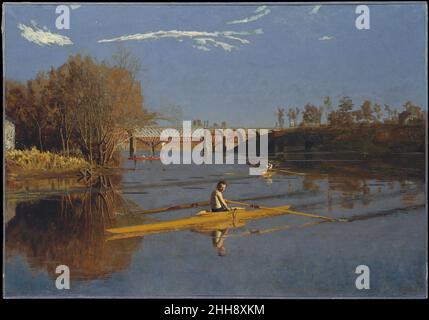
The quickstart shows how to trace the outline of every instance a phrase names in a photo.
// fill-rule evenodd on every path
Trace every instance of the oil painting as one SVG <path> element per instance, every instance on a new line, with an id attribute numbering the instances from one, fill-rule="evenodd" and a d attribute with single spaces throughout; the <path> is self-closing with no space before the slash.
<path id="1" fill-rule="evenodd" d="M 3 292 L 4 298 L 347 298 L 427 298 L 427 4 L 422 2 L 368 3 L 54 3 L 9 3 L 3 4 L 3 143 L 4 155 L 3 232 Z"/>

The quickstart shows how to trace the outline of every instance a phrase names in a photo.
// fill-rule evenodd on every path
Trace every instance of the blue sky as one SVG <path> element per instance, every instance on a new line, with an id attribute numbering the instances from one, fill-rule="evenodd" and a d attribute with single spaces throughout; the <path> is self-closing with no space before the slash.
<path id="1" fill-rule="evenodd" d="M 83 4 L 71 11 L 69 30 L 57 30 L 55 24 L 55 5 L 8 4 L 5 10 L 5 34 L 4 41 L 6 78 L 21 80 L 33 79 L 36 73 L 63 64 L 69 55 L 78 53 L 91 55 L 100 61 L 109 59 L 120 45 L 128 49 L 142 61 L 143 71 L 139 74 L 147 108 L 158 110 L 171 106 L 181 106 L 185 119 L 207 119 L 213 122 L 227 121 L 231 126 L 273 126 L 276 120 L 275 111 L 277 107 L 302 107 L 307 103 L 321 105 L 324 96 L 330 95 L 336 105 L 341 96 L 349 95 L 357 106 L 366 99 L 399 107 L 409 99 L 427 110 L 426 91 L 426 4 L 382 5 L 370 5 L 370 30 L 359 30 L 355 27 L 356 5 L 276 5 L 262 4 L 240 5 L 146 5 Z M 54 35 L 50 44 L 46 41 L 48 35 Z"/>

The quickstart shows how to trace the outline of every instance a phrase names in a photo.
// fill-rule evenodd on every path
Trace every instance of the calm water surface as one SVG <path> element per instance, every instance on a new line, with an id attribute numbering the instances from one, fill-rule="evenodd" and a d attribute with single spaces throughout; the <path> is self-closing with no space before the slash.
<path id="1" fill-rule="evenodd" d="M 132 297 L 234 296 L 268 297 L 423 297 L 426 292 L 426 241 L 427 221 L 424 172 L 413 160 L 402 159 L 399 165 L 384 161 L 315 161 L 309 158 L 279 163 L 282 170 L 267 178 L 250 176 L 246 165 L 199 166 L 193 165 L 164 166 L 159 162 L 138 162 L 136 169 L 131 161 L 124 161 L 123 168 L 113 175 L 101 177 L 85 183 L 76 179 L 38 179 L 18 183 L 6 193 L 6 270 L 5 291 L 7 297 L 36 296 L 57 297 L 61 296 Z M 294 210 L 338 218 L 348 218 L 350 222 L 318 223 L 317 219 L 291 215 L 282 215 L 248 222 L 243 226 L 229 228 L 224 245 L 225 255 L 219 255 L 219 249 L 213 245 L 213 233 L 199 230 L 168 232 L 106 242 L 105 228 L 151 223 L 191 216 L 202 208 L 178 210 L 146 215 L 138 212 L 143 210 L 207 200 L 217 181 L 223 179 L 229 182 L 225 195 L 227 199 L 247 199 L 245 202 L 268 206 L 291 205 Z M 55 286 L 55 267 L 61 264 L 69 266 L 71 274 L 71 290 L 57 290 Z M 355 286 L 355 268 L 362 264 L 367 265 L 371 272 L 371 290 L 357 290 Z"/>

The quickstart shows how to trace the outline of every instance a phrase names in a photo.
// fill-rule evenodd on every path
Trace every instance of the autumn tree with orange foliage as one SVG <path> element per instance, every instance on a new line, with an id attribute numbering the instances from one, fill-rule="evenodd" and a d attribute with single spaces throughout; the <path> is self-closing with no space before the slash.
<path id="1" fill-rule="evenodd" d="M 119 145 L 127 140 L 134 129 L 153 122 L 155 114 L 149 112 L 143 108 L 143 98 L 140 83 L 135 80 L 134 70 L 129 70 L 126 62 L 129 56 L 124 56 L 122 51 L 122 59 L 119 64 L 96 63 L 91 57 L 71 56 L 65 64 L 56 69 L 51 69 L 47 74 L 41 73 L 33 80 L 27 81 L 27 86 L 11 81 L 7 81 L 6 113 L 14 120 L 24 147 L 37 145 L 39 149 L 60 150 L 66 155 L 70 155 L 71 151 L 78 149 L 90 163 L 103 166 L 111 163 L 115 151 Z M 37 139 L 25 134 L 26 131 L 36 133 Z"/>

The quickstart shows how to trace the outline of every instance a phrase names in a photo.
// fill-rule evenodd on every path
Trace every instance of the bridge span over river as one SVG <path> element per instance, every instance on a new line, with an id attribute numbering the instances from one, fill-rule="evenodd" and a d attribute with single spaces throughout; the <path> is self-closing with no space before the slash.
<path id="1" fill-rule="evenodd" d="M 161 134 L 163 133 L 169 135 L 175 135 L 179 134 L 181 143 L 186 141 L 190 141 L 192 146 L 201 142 L 203 139 L 199 141 L 192 141 L 191 136 L 185 133 L 183 127 L 173 127 L 151 126 L 135 129 L 132 136 L 129 140 L 129 147 L 130 155 L 133 155 L 138 146 L 144 145 L 149 148 L 154 155 L 155 149 L 165 141 L 161 141 Z M 274 128 L 212 128 L 214 127 L 208 128 L 196 127 L 191 130 L 204 129 L 210 131 L 212 138 L 213 147 L 222 142 L 225 147 L 225 139 L 234 136 L 234 146 L 235 148 L 239 143 L 248 141 L 248 130 L 252 129 L 256 131 L 256 135 L 259 136 L 260 130 L 264 129 L 268 131 L 269 136 L 283 134 L 284 129 Z M 224 137 L 223 140 L 215 139 L 216 130 L 223 130 L 222 132 Z"/>

